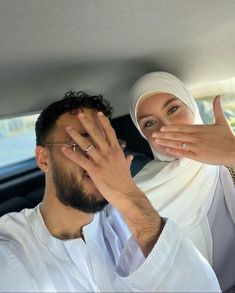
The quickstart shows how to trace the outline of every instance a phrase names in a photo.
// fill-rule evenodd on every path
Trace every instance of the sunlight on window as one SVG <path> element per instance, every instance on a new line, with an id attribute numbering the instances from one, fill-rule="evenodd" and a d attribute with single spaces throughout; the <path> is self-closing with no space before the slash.
<path id="1" fill-rule="evenodd" d="M 35 141 L 35 133 L 34 129 L 36 120 L 38 116 L 38 114 L 31 115 L 18 117 L 6 119 L 1 119 L 0 122 L 0 167 L 6 166 L 15 163 L 23 161 L 34 157 Z"/>
<path id="2" fill-rule="evenodd" d="M 231 79 L 202 85 L 195 88 L 191 88 L 190 90 L 195 98 L 198 104 L 201 115 L 204 123 L 213 123 L 214 119 L 212 101 L 216 95 L 220 94 L 222 98 L 222 103 L 225 115 L 229 120 L 234 131 L 235 131 L 235 78 Z"/>

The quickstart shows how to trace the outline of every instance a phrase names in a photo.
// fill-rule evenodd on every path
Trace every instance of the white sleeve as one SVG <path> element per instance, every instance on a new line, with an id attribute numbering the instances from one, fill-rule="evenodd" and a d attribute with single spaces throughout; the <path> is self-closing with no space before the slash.
<path id="1" fill-rule="evenodd" d="M 172 222 L 168 220 L 154 248 L 145 260 L 144 257 L 133 238 L 130 238 L 123 250 L 118 263 L 116 271 L 117 277 L 123 284 L 124 282 L 130 291 L 141 292 L 221 292 L 216 276 L 209 264 L 183 232 Z"/>
<path id="2" fill-rule="evenodd" d="M 138 267 L 144 263 L 145 259 L 144 255 L 143 254 L 134 237 L 132 235 L 124 247 L 119 258 L 118 265 L 117 263 L 116 269 L 116 273 L 120 276 L 125 277 L 129 275 L 135 271 Z"/>
<path id="3" fill-rule="evenodd" d="M 7 241 L 0 241 L 0 292 L 14 292 L 16 289 L 16 283 L 18 284 L 18 288 L 20 292 L 20 282 L 21 282 L 18 272 L 17 268 L 16 270 L 17 265 L 14 261 L 14 257 L 12 255 L 9 251 L 7 245 Z"/>

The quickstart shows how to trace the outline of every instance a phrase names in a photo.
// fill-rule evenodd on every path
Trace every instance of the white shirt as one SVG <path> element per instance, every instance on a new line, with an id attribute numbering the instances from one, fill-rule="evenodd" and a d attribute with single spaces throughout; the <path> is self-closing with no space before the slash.
<path id="1" fill-rule="evenodd" d="M 174 223 L 168 220 L 161 235 L 149 256 L 145 259 L 140 249 L 118 211 L 108 206 L 101 212 L 96 214 L 93 221 L 83 228 L 84 242 L 81 238 L 63 241 L 52 236 L 47 229 L 40 214 L 39 208 L 33 209 L 25 209 L 19 213 L 10 213 L 0 218 L 0 292 L 147 292 L 219 292 L 220 288 L 214 273 L 211 268 L 192 243 L 177 227 Z"/>

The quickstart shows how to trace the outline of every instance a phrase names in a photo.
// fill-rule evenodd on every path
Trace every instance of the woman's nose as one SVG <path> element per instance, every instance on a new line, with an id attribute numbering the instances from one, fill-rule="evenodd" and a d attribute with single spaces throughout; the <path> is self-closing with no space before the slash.
<path id="1" fill-rule="evenodd" d="M 161 126 L 171 125 L 172 123 L 169 119 L 165 118 L 164 117 L 161 121 Z"/>
<path id="2" fill-rule="evenodd" d="M 159 132 L 161 127 L 164 126 L 166 126 L 172 124 L 168 119 L 160 119 L 162 120 L 158 120 L 157 128 L 152 131 L 151 134 L 151 138 L 155 139 L 156 135 L 155 134 Z"/>

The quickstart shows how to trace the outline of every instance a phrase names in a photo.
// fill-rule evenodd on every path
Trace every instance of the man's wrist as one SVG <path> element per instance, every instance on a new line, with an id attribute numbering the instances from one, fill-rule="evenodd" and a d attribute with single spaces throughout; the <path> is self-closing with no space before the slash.
<path id="1" fill-rule="evenodd" d="M 151 223 L 153 224 L 147 228 L 149 229 L 144 229 L 140 235 L 139 239 L 136 239 L 139 244 L 142 251 L 146 258 L 148 256 L 157 242 L 160 236 L 165 225 L 165 223 L 161 217 L 159 216 L 158 220 Z"/>
<path id="2" fill-rule="evenodd" d="M 120 194 L 119 196 L 120 200 L 116 206 L 119 210 L 130 229 L 134 238 L 135 238 L 145 256 L 149 254 L 152 249 L 157 241 L 161 233 L 165 223 L 161 218 L 158 213 L 153 207 L 149 201 L 144 193 L 138 188 L 134 188 L 132 191 L 125 194 Z"/>

